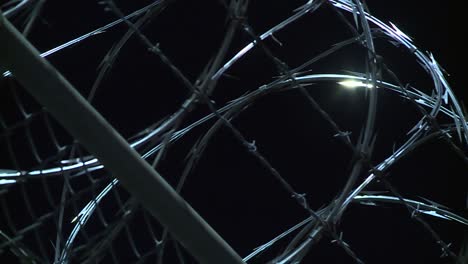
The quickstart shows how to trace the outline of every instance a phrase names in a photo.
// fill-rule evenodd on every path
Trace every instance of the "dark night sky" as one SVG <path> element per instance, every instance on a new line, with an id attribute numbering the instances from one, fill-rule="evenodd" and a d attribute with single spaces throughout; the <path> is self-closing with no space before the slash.
<path id="1" fill-rule="evenodd" d="M 181 195 L 243 256 L 307 216 L 270 173 L 255 160 L 227 129 L 222 129 L 209 145 L 196 170 L 190 175 Z M 233 122 L 249 141 L 255 140 L 257 148 L 300 193 L 305 193 L 312 208 L 317 209 L 329 203 L 342 188 L 350 171 L 352 154 L 335 136 L 330 127 L 307 103 L 296 90 L 267 96 L 246 110 Z M 177 110 L 189 92 L 154 55 L 150 54 L 141 42 L 134 38 L 125 47 L 98 91 L 93 104 L 125 138 L 130 136 Z M 449 263 L 447 259 L 440 259 L 440 249 L 421 225 L 412 220 L 404 208 L 392 205 L 375 207 L 352 204 L 342 221 L 341 229 L 348 243 L 368 263 Z M 463 101 L 468 101 L 468 93 L 463 90 L 467 82 L 463 61 L 462 36 L 467 33 L 460 23 L 461 18 L 454 14 L 460 7 L 452 1 L 387 1 L 367 0 L 371 13 L 383 21 L 391 21 L 412 38 L 419 49 L 433 52 L 438 61 L 450 75 L 448 79 L 457 96 Z M 153 42 L 159 42 L 162 50 L 191 80 L 195 80 L 222 40 L 226 19 L 223 7 L 216 1 L 177 1 L 143 31 Z M 461 160 L 442 142 L 433 142 L 414 152 L 390 171 L 390 182 L 408 198 L 426 197 L 445 205 L 466 216 L 465 204 L 467 180 Z M 90 31 L 115 19 L 111 12 L 104 12 L 98 1 L 49 1 L 45 5 L 41 18 L 28 39 L 42 52 L 70 39 Z M 324 6 L 319 11 L 300 20 L 276 36 L 285 45 L 281 47 L 271 40 L 265 44 L 281 59 L 291 67 L 295 67 L 333 44 L 350 37 L 350 33 L 329 8 Z M 121 25 L 51 56 L 49 59 L 80 92 L 87 94 L 97 74 L 97 67 L 105 54 L 127 29 Z M 389 92 L 382 91 L 379 98 L 376 151 L 372 161 L 375 165 L 390 154 L 394 142 L 401 144 L 405 138 L 405 133 L 420 116 L 411 105 Z M 212 98 L 218 106 L 273 80 L 278 75 L 270 60 L 258 48 L 228 71 L 232 78 L 222 78 Z M 363 93 L 345 90 L 328 84 L 311 87 L 311 94 L 344 130 L 354 131 L 350 138 L 355 142 L 366 116 L 366 101 Z M 376 42 L 377 50 L 402 81 L 418 87 L 428 87 L 431 80 L 409 54 L 380 41 Z M 304 1 L 251 1 L 247 20 L 258 35 L 288 16 L 292 10 Z M 183 170 L 186 153 L 208 126 L 205 125 L 171 147 L 159 171 L 173 185 Z M 360 48 L 353 46 L 312 67 L 312 73 L 363 71 L 364 59 Z M 340 248 L 329 243 L 330 239 L 325 237 L 309 254 L 303 263 L 353 263 Z M 456 250 L 464 227 L 459 224 L 426 217 L 446 242 L 453 242 Z M 126 14 L 151 1 L 115 1 Z M 245 33 L 239 33 L 229 52 L 231 56 L 251 40 Z M 203 106 L 187 118 L 187 125 L 209 111 Z M 382 191 L 383 185 L 375 184 L 371 188 Z"/>

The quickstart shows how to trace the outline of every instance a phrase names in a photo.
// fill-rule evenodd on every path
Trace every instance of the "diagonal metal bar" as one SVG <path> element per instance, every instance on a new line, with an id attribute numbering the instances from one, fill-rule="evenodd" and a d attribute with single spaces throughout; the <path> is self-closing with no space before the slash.
<path id="1" fill-rule="evenodd" d="M 132 149 L 124 139 L 74 88 L 53 66 L 40 56 L 40 54 L 0 12 L 0 70 L 9 70 L 37 101 L 47 108 L 50 113 L 89 151 L 95 155 L 115 177 L 119 179 L 123 186 L 143 204 L 184 246 L 200 263 L 217 264 L 245 264 L 240 257 L 198 214 L 157 172 Z"/>

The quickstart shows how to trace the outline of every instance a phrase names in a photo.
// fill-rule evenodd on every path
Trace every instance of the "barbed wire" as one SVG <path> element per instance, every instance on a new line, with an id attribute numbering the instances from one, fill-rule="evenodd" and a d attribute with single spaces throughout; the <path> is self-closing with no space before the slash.
<path id="1" fill-rule="evenodd" d="M 195 171 L 214 136 L 225 128 L 242 147 L 244 152 L 249 154 L 270 174 L 307 216 L 304 220 L 254 250 L 242 260 L 249 263 L 281 241 L 284 245 L 268 263 L 301 263 L 319 241 L 326 240 L 337 245 L 356 263 L 364 263 L 365 259 L 346 241 L 340 226 L 351 202 L 377 206 L 383 203 L 403 205 L 409 212 L 408 217 L 418 222 L 431 236 L 442 251 L 442 257 L 449 257 L 453 263 L 465 263 L 466 249 L 457 255 L 423 216 L 434 217 L 466 226 L 468 220 L 438 203 L 407 198 L 394 185 L 389 173 L 396 164 L 420 147 L 436 140 L 442 141 L 467 164 L 466 150 L 468 139 L 468 127 L 462 106 L 445 78 L 443 71 L 432 53 L 424 52 L 414 45 L 412 39 L 391 23 L 385 23 L 372 15 L 364 2 L 357 0 L 312 0 L 289 12 L 287 18 L 262 33 L 256 32 L 247 15 L 249 2 L 245 0 L 220 1 L 226 15 L 225 34 L 218 49 L 194 81 L 166 53 L 167 44 L 153 40 L 143 30 L 178 1 L 172 0 L 158 0 L 127 15 L 114 0 L 99 1 L 103 10 L 115 16 L 116 20 L 67 42 L 41 54 L 45 58 L 88 40 L 119 25 L 125 25 L 125 31 L 103 58 L 96 78 L 86 97 L 91 103 L 106 77 L 112 77 L 112 68 L 130 40 L 134 37 L 141 42 L 148 53 L 156 57 L 189 93 L 175 111 L 129 138 L 128 143 L 157 171 L 176 143 L 195 133 L 198 139 L 189 150 L 179 178 L 174 188 L 177 192 L 181 191 L 191 173 Z M 118 263 L 122 256 L 132 255 L 135 262 L 146 262 L 152 255 L 160 264 L 168 254 L 167 242 L 173 242 L 174 258 L 183 263 L 188 257 L 166 228 L 162 226 L 130 195 L 120 187 L 119 180 L 109 173 L 96 157 L 72 139 L 65 143 L 58 138 L 68 134 L 52 119 L 44 106 L 29 107 L 30 98 L 15 81 L 14 73 L 2 68 L 3 85 L 10 88 L 5 94 L 11 102 L 8 109 L 0 111 L 0 134 L 7 161 L 0 170 L 0 198 L 2 203 L 1 250 L 7 249 L 20 260 L 35 263 L 99 262 L 108 259 Z M 238 127 L 233 121 L 264 97 L 279 93 L 296 90 L 332 131 L 332 136 L 343 143 L 353 154 L 345 185 L 328 204 L 319 209 L 313 209 L 306 193 L 301 193 L 265 154 L 257 139 L 250 139 L 245 130 Z M 295 67 L 291 66 L 270 48 L 266 41 L 282 42 L 275 35 L 293 26 L 299 19 L 318 13 L 325 8 L 331 9 L 352 33 L 352 37 L 337 43 Z M 407 133 L 405 141 L 383 160 L 375 162 L 373 155 L 377 140 L 376 134 L 377 110 L 381 89 L 393 93 L 412 104 L 421 117 Z M 310 91 L 311 87 L 330 84 L 365 90 L 367 102 L 366 120 L 360 131 L 347 131 L 325 109 Z M 274 80 L 220 105 L 213 98 L 223 78 L 243 59 L 249 57 L 254 50 L 261 52 L 276 71 Z M 376 52 L 376 40 L 389 42 L 410 54 L 431 78 L 434 87 L 422 89 L 403 83 L 386 62 L 385 56 Z M 364 71 L 342 74 L 338 71 L 329 73 L 310 73 L 317 65 L 339 51 L 354 48 L 358 46 L 364 50 Z M 44 1 L 9 1 L 2 6 L 3 14 L 8 20 L 23 16 L 25 36 L 37 20 L 44 5 Z M 369 186 L 380 181 L 388 194 L 367 194 Z M 241 37 L 248 38 L 248 44 L 239 49 L 234 48 L 235 39 Z M 209 114 L 193 116 L 202 107 L 207 107 Z M 118 243 L 125 243 L 126 253 L 114 249 Z M 27 219 L 15 210 L 20 204 Z M 361 134 L 353 143 L 351 133 Z M 131 227 L 140 222 L 138 231 Z"/>

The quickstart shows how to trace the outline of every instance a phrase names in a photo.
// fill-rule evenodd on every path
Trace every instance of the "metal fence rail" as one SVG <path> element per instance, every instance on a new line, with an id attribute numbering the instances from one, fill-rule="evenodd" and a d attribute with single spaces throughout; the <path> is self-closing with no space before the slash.
<path id="1" fill-rule="evenodd" d="M 30 93 L 87 149 L 97 157 L 99 161 L 119 179 L 128 191 L 138 199 L 187 249 L 192 255 L 202 263 L 216 263 L 239 264 L 244 262 L 233 250 L 173 189 L 118 133 L 73 87 L 54 67 L 41 57 L 39 52 L 14 28 L 0 12 L 0 62 L 3 68 L 9 70 Z"/>

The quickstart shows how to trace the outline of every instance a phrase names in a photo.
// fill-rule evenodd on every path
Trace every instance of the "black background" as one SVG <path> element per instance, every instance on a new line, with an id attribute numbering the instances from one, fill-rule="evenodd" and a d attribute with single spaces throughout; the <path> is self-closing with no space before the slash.
<path id="1" fill-rule="evenodd" d="M 190 175 L 182 194 L 197 211 L 243 256 L 304 218 L 306 214 L 272 176 L 226 129 L 222 129 L 212 140 L 197 169 Z M 335 136 L 333 131 L 295 90 L 265 97 L 244 112 L 233 122 L 248 140 L 255 140 L 257 148 L 299 193 L 305 193 L 312 208 L 317 209 L 329 203 L 342 188 L 350 172 L 352 153 Z M 157 57 L 150 53 L 137 38 L 132 38 L 115 63 L 110 74 L 98 91 L 93 104 L 119 132 L 128 137 L 177 110 L 189 92 Z M 391 205 L 379 207 L 352 205 L 344 216 L 340 229 L 344 232 L 344 239 L 366 263 L 450 263 L 448 259 L 440 259 L 441 249 L 419 223 L 414 221 L 403 207 Z M 463 101 L 467 100 L 463 42 L 462 37 L 466 34 L 456 1 L 367 1 L 372 14 L 386 22 L 391 21 L 413 38 L 417 47 L 431 52 L 449 74 L 448 79 L 456 95 Z M 144 32 L 193 82 L 220 45 L 226 24 L 226 10 L 216 1 L 176 1 L 148 26 L 144 28 Z M 448 206 L 461 214 L 466 214 L 466 168 L 461 161 L 444 143 L 436 141 L 422 147 L 397 164 L 390 172 L 390 180 L 401 193 L 409 198 L 425 197 Z M 114 20 L 116 16 L 94 1 L 47 1 L 40 19 L 29 38 L 40 51 L 44 51 Z M 289 66 L 295 67 L 331 45 L 352 36 L 329 8 L 323 5 L 318 11 L 299 20 L 276 36 L 284 46 L 268 40 L 265 44 Z M 48 58 L 81 93 L 87 95 L 96 76 L 98 65 L 112 45 L 127 29 L 125 25 L 120 25 Z M 373 163 L 377 164 L 390 154 L 394 143 L 403 144 L 407 132 L 420 117 L 415 108 L 391 92 L 379 91 L 379 104 L 376 130 L 378 135 Z M 230 76 L 221 79 L 212 97 L 218 107 L 263 84 L 271 82 L 278 74 L 270 60 L 257 48 L 227 72 Z M 353 131 L 351 137 L 355 143 L 365 119 L 367 102 L 363 92 L 346 90 L 333 84 L 311 86 L 311 94 L 344 130 Z M 377 51 L 401 80 L 428 92 L 432 81 L 409 54 L 382 41 L 376 41 Z M 294 8 L 302 5 L 301 1 L 251 1 L 246 20 L 258 35 L 289 16 Z M 172 146 L 158 171 L 171 183 L 175 184 L 182 171 L 187 152 L 207 126 L 203 126 Z M 312 66 L 312 73 L 327 73 L 364 70 L 364 57 L 359 47 L 354 46 Z M 325 238 L 312 250 L 304 263 L 353 263 L 344 251 Z M 426 217 L 445 242 L 452 242 L 455 251 L 466 228 L 456 223 Z M 247 34 L 239 31 L 228 55 L 232 55 L 251 40 Z M 117 6 L 127 13 L 151 1 L 116 1 Z M 203 106 L 187 119 L 188 123 L 209 112 Z M 373 190 L 383 190 L 383 186 L 375 183 Z"/>

